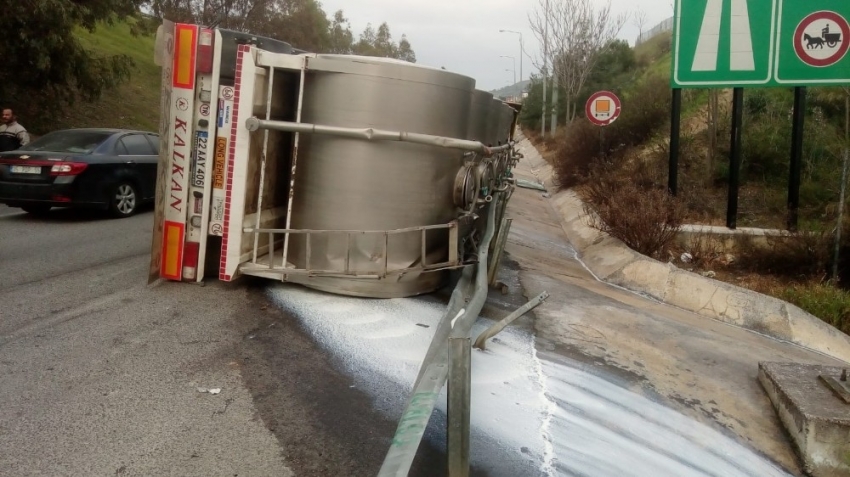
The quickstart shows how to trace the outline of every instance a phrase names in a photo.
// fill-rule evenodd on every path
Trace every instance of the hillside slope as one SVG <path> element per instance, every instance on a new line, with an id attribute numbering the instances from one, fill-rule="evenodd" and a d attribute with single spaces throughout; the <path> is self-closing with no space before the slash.
<path id="1" fill-rule="evenodd" d="M 80 29 L 75 33 L 83 44 L 99 55 L 127 54 L 135 63 L 129 80 L 114 90 L 107 91 L 100 100 L 93 103 L 78 101 L 69 114 L 59 119 L 58 128 L 83 127 L 113 127 L 130 128 L 157 131 L 158 127 L 160 92 L 160 68 L 154 64 L 154 36 L 133 36 L 127 23 L 117 23 L 113 25 L 100 25 L 93 33 Z"/>
<path id="2" fill-rule="evenodd" d="M 530 82 L 529 80 L 525 80 L 514 84 L 513 85 L 509 85 L 499 89 L 490 91 L 494 96 L 498 98 L 503 97 L 516 96 L 520 96 L 522 92 L 526 90 Z"/>

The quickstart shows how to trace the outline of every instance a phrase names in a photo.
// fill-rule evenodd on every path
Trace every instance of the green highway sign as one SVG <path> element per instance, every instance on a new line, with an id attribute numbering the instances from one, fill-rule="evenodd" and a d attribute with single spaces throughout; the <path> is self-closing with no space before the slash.
<path id="1" fill-rule="evenodd" d="M 819 0 L 815 2 L 802 2 L 798 0 L 780 0 L 777 37 L 786 39 L 778 45 L 773 80 L 782 85 L 825 84 L 850 84 L 850 57 L 847 53 L 850 46 L 850 0 Z"/>
<path id="2" fill-rule="evenodd" d="M 671 85 L 675 87 L 754 87 L 850 84 L 850 57 L 847 53 L 850 46 L 850 0 L 677 0 L 674 18 Z"/>

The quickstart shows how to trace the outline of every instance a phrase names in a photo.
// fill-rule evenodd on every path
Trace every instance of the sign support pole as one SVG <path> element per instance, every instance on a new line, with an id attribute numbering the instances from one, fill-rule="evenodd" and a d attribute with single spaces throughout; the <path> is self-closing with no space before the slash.
<path id="1" fill-rule="evenodd" d="M 677 195 L 678 167 L 680 132 L 681 102 L 681 88 L 672 88 L 671 124 L 668 175 L 668 192 L 674 196 Z"/>
<path id="2" fill-rule="evenodd" d="M 741 140 L 742 130 L 743 108 L 743 88 L 737 87 L 733 89 L 733 93 L 731 139 L 729 176 L 728 200 L 727 205 L 727 227 L 730 229 L 736 229 L 738 202 Z"/>
<path id="3" fill-rule="evenodd" d="M 806 87 L 794 87 L 794 101 L 792 139 L 788 194 L 788 208 L 787 227 L 789 231 L 796 231 L 798 223 L 799 193 L 801 178 L 803 137 L 805 113 Z"/>

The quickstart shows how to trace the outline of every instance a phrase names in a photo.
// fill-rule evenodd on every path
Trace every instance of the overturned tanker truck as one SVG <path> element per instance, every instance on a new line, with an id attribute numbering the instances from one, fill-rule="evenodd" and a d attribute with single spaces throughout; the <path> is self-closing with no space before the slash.
<path id="1" fill-rule="evenodd" d="M 281 41 L 226 30 L 165 21 L 158 30 L 155 57 L 162 70 L 160 153 L 149 280 L 199 282 L 212 277 L 229 282 L 248 275 L 295 283 L 335 294 L 379 298 L 405 297 L 433 292 L 457 278 L 446 310 L 439 322 L 378 477 L 406 476 L 451 368 L 454 384 L 449 388 L 449 465 L 468 468 L 470 332 L 483 306 L 508 229 L 505 210 L 516 184 L 511 172 L 520 156 L 514 149 L 514 132 L 519 105 L 509 105 L 476 88 L 473 78 L 391 59 L 303 52 Z M 531 306 L 526 306 L 504 319 L 502 327 Z"/>
<path id="2" fill-rule="evenodd" d="M 382 298 L 411 296 L 431 292 L 445 286 L 451 270 L 477 264 L 492 246 L 514 184 L 511 170 L 519 156 L 513 147 L 513 134 L 518 108 L 475 88 L 474 79 L 440 69 L 384 58 L 308 53 L 280 41 L 227 30 L 164 21 L 157 34 L 155 59 L 162 70 L 160 149 L 150 278 L 199 283 L 208 277 L 230 282 L 246 275 L 286 281 L 337 294 Z"/>

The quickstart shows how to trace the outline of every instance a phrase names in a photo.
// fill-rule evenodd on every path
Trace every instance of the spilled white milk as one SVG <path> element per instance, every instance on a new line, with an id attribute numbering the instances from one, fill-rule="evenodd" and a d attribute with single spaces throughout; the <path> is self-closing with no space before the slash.
<path id="1" fill-rule="evenodd" d="M 662 477 L 743 476 L 760 477 L 786 476 L 790 475 L 726 436 L 675 411 L 589 373 L 538 358 L 533 335 L 521 329 L 507 328 L 487 344 L 487 351 L 472 350 L 472 463 L 493 476 L 544 475 L 569 475 L 603 477 L 644 476 Z M 355 386 L 374 397 L 376 406 L 393 419 L 399 418 L 445 306 L 429 297 L 385 300 L 342 297 L 282 284 L 269 291 L 277 304 L 299 319 L 312 337 L 340 361 Z M 470 334 L 474 338 L 493 322 L 480 318 Z M 445 386 L 437 408 L 446 413 Z"/>

